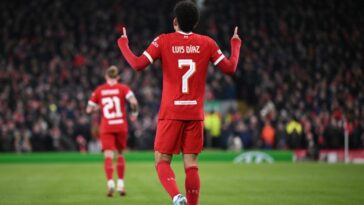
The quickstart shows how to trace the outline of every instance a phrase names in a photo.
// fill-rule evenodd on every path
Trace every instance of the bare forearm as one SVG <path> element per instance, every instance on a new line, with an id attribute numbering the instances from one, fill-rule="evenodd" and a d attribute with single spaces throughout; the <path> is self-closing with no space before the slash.
<path id="1" fill-rule="evenodd" d="M 131 112 L 132 115 L 136 115 L 137 116 L 139 112 L 139 107 L 137 99 L 133 96 L 133 98 L 132 96 L 129 100 Z"/>
<path id="2" fill-rule="evenodd" d="M 131 114 L 134 115 L 138 115 L 139 111 L 139 108 L 137 103 L 135 104 L 131 104 Z"/>
<path id="3" fill-rule="evenodd" d="M 94 106 L 89 106 L 89 104 L 86 108 L 86 113 L 88 114 L 92 114 L 92 113 L 97 111 L 98 109 L 98 107 Z"/>

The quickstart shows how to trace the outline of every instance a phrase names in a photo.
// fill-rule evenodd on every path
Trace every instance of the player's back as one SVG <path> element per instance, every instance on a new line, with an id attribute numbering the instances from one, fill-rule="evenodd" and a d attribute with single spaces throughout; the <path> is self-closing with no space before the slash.
<path id="1" fill-rule="evenodd" d="M 193 33 L 173 32 L 175 33 L 164 34 L 159 37 L 163 39 L 156 39 L 155 42 L 159 40 L 163 73 L 163 90 L 161 106 L 159 115 L 159 119 L 195 120 L 203 120 L 204 115 L 203 106 L 204 102 L 205 82 L 209 61 L 217 60 L 221 54 L 221 52 L 218 48 L 213 40 L 209 37 Z"/>
<path id="2" fill-rule="evenodd" d="M 102 114 L 100 127 L 102 132 L 117 132 L 127 130 L 127 124 L 125 110 L 125 103 L 127 95 L 128 95 L 129 89 L 126 85 L 119 83 L 112 85 L 105 83 L 105 84 L 98 86 L 92 96 L 91 100 L 96 103 L 100 106 L 101 114 Z"/>

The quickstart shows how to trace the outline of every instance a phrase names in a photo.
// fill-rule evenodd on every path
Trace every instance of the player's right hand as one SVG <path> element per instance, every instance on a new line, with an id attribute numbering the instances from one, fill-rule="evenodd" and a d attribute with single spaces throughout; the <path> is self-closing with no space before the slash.
<path id="1" fill-rule="evenodd" d="M 236 39 L 241 40 L 238 34 L 238 28 L 236 25 L 234 32 L 234 33 L 231 40 Z"/>

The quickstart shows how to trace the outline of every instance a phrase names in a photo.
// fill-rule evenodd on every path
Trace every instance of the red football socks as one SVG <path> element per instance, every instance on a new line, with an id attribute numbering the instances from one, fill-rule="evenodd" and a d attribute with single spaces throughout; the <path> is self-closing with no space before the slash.
<path id="1" fill-rule="evenodd" d="M 104 161 L 104 169 L 106 176 L 107 180 L 111 180 L 113 177 L 113 162 L 112 158 L 105 158 Z"/>
<path id="2" fill-rule="evenodd" d="M 180 193 L 177 186 L 175 178 L 175 175 L 170 165 L 170 162 L 164 161 L 162 161 L 158 163 L 156 167 L 157 172 L 160 181 L 165 190 L 169 193 L 170 196 L 173 200 L 173 197 Z"/>
<path id="3" fill-rule="evenodd" d="M 186 168 L 185 173 L 186 173 L 185 186 L 188 205 L 197 205 L 198 203 L 199 194 L 200 188 L 200 178 L 199 176 L 198 167 L 192 166 L 194 167 L 190 167 Z"/>
<path id="4" fill-rule="evenodd" d="M 119 156 L 117 159 L 117 163 L 116 165 L 118 177 L 118 179 L 124 179 L 125 165 L 125 160 L 123 156 Z"/>

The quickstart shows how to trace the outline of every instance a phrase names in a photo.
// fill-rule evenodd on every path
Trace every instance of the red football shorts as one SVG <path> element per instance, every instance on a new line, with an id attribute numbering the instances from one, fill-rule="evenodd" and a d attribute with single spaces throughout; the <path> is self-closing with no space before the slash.
<path id="1" fill-rule="evenodd" d="M 119 132 L 111 133 L 113 132 L 107 133 L 101 133 L 100 136 L 102 148 L 103 151 L 108 150 L 124 150 L 127 146 L 127 131 L 122 131 L 124 132 Z"/>
<path id="2" fill-rule="evenodd" d="M 155 141 L 154 146 L 155 151 L 165 154 L 178 154 L 181 152 L 185 154 L 197 154 L 201 152 L 203 148 L 203 139 L 204 125 L 203 121 L 195 121 L 173 120 L 165 120 L 159 120 L 158 122 Z"/>

